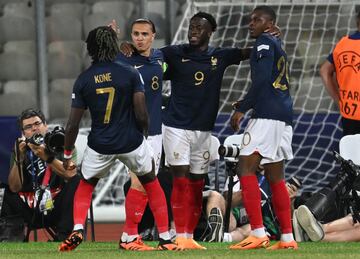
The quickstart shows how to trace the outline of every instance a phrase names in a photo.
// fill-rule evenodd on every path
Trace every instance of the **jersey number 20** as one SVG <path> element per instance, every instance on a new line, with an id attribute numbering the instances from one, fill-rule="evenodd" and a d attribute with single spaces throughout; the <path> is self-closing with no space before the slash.
<path id="1" fill-rule="evenodd" d="M 289 78 L 289 74 L 288 69 L 289 71 L 289 65 L 284 56 L 281 56 L 278 61 L 277 64 L 277 68 L 280 73 L 279 74 L 275 81 L 273 83 L 274 88 L 278 89 L 283 90 L 283 91 L 288 89 Z M 285 75 L 287 84 L 281 84 L 281 81 Z"/>

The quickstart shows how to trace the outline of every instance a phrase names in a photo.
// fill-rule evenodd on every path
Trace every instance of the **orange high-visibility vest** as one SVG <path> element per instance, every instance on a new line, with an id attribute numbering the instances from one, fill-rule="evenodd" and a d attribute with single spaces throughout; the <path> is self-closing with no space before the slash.
<path id="1" fill-rule="evenodd" d="M 339 87 L 340 101 L 339 106 L 341 115 L 345 118 L 356 120 L 360 120 L 360 40 L 350 39 L 347 35 L 338 42 L 333 52 L 333 56 L 334 64 L 336 71 L 336 76 Z"/>

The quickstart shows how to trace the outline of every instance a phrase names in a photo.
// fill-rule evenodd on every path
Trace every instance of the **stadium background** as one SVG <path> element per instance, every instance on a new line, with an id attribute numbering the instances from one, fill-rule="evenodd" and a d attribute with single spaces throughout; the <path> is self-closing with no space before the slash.
<path id="1" fill-rule="evenodd" d="M 319 76 L 319 67 L 340 38 L 356 29 L 354 16 L 360 7 L 359 1 L 288 0 L 201 1 L 169 0 L 43 0 L 0 0 L 0 125 L 1 129 L 0 140 L 0 179 L 5 182 L 8 169 L 8 158 L 15 136 L 19 135 L 16 125 L 15 116 L 27 107 L 39 107 L 46 113 L 51 125 L 65 124 L 70 108 L 72 85 L 77 77 L 90 63 L 83 40 L 91 29 L 97 26 L 106 24 L 112 19 L 116 19 L 121 29 L 121 40 L 129 40 L 129 22 L 140 17 L 148 17 L 154 21 L 158 31 L 154 47 L 160 47 L 165 44 L 187 42 L 187 30 L 189 18 L 199 10 L 211 12 L 218 22 L 218 28 L 212 37 L 211 46 L 251 46 L 252 40 L 248 38 L 247 27 L 249 13 L 257 4 L 268 4 L 276 10 L 284 44 L 290 61 L 291 91 L 294 101 L 294 131 L 293 146 L 295 159 L 286 164 L 286 176 L 290 177 L 295 175 L 303 181 L 305 191 L 315 191 L 330 182 L 337 173 L 338 167 L 333 161 L 332 150 L 338 150 L 338 143 L 341 136 L 340 118 L 336 108 L 324 87 Z M 93 202 L 95 209 L 95 221 L 120 221 L 124 219 L 123 206 L 124 197 L 122 187 L 127 177 L 124 169 L 120 164 L 113 168 L 111 174 L 98 184 Z M 221 92 L 220 112 L 213 133 L 222 143 L 225 138 L 233 133 L 228 125 L 232 102 L 243 97 L 250 85 L 249 62 L 244 62 L 239 66 L 233 66 L 226 71 Z M 86 114 L 80 139 L 85 139 L 90 122 Z M 219 173 L 222 185 L 225 178 L 225 163 L 220 161 Z M 210 176 L 214 175 L 215 167 L 212 167 Z M 169 94 L 168 84 L 164 93 Z"/>

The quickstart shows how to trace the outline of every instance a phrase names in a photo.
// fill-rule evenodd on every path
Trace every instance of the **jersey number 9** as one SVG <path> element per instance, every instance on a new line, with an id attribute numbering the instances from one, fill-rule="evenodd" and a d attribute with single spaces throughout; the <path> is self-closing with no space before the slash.
<path id="1" fill-rule="evenodd" d="M 200 71 L 196 72 L 194 75 L 195 81 L 195 85 L 197 86 L 201 84 L 202 84 L 202 83 L 204 79 L 204 73 Z"/>

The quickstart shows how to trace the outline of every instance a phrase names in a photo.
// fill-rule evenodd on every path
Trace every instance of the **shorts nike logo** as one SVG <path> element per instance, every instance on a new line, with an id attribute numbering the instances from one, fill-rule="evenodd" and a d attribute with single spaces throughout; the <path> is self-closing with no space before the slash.
<path id="1" fill-rule="evenodd" d="M 135 65 L 134 68 L 137 69 L 138 69 L 144 66 L 145 65 Z"/>
<path id="2" fill-rule="evenodd" d="M 183 57 L 181 61 L 183 62 L 187 62 L 191 60 L 189 59 L 185 59 Z"/>

